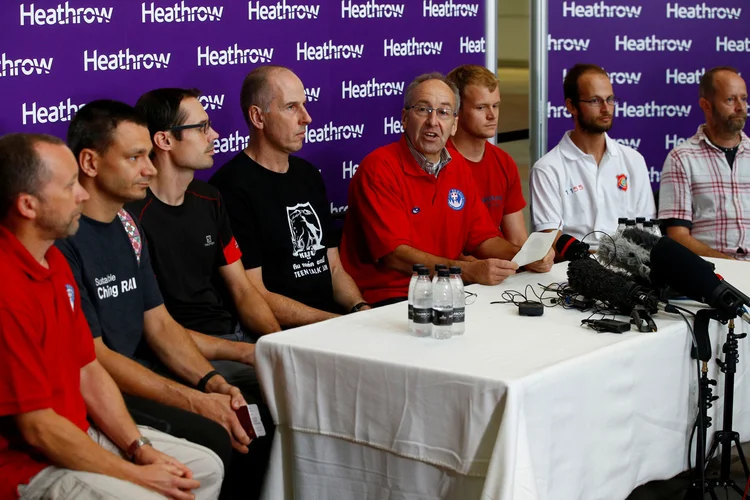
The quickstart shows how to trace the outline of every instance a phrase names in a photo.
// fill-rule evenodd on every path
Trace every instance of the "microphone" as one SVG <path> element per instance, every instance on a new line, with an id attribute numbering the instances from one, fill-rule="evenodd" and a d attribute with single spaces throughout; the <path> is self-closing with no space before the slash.
<path id="1" fill-rule="evenodd" d="M 569 234 L 562 234 L 555 244 L 555 250 L 561 259 L 567 261 L 575 261 L 581 259 L 590 259 L 591 255 L 589 252 L 590 245 L 582 242 Z"/>
<path id="2" fill-rule="evenodd" d="M 714 272 L 714 265 L 694 253 L 679 243 L 667 237 L 662 237 L 654 247 L 651 253 L 651 281 L 656 286 L 670 286 L 691 299 L 704 303 L 716 310 L 728 320 L 738 316 L 750 324 L 750 314 L 746 311 L 745 306 L 750 306 L 750 298 L 741 292 Z"/>
<path id="3" fill-rule="evenodd" d="M 597 254 L 602 262 L 608 263 L 626 271 L 635 278 L 646 283 L 650 283 L 650 275 L 651 271 L 650 262 L 650 249 L 645 248 L 632 240 L 627 238 L 623 235 L 616 235 L 611 238 L 605 237 L 601 238 Z M 631 231 L 636 231 L 643 232 L 635 229 Z"/>
<path id="4" fill-rule="evenodd" d="M 631 228 L 623 230 L 622 236 L 637 245 L 648 250 L 651 251 L 661 238 L 661 237 L 637 228 Z"/>
<path id="5" fill-rule="evenodd" d="M 625 314 L 630 314 L 635 306 L 641 305 L 651 312 L 662 310 L 669 312 L 676 312 L 673 307 L 650 294 L 638 285 L 619 274 L 603 267 L 596 259 L 579 259 L 569 264 L 567 272 L 569 285 L 572 289 L 588 298 L 599 300 Z"/>

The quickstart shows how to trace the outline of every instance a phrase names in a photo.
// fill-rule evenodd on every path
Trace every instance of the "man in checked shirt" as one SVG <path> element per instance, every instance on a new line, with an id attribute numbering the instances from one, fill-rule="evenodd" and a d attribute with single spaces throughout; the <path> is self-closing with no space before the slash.
<path id="1" fill-rule="evenodd" d="M 743 130 L 747 119 L 748 97 L 746 83 L 733 67 L 716 67 L 706 72 L 700 82 L 700 106 L 707 122 L 699 127 L 696 134 L 672 150 L 665 161 L 661 179 L 659 218 L 667 225 L 667 235 L 702 256 L 733 259 L 749 260 L 750 234 L 750 140 Z"/>

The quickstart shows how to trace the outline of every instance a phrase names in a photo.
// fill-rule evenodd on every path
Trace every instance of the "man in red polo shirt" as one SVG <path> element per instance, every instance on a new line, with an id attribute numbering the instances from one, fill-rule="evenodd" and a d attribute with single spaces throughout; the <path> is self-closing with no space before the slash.
<path id="1" fill-rule="evenodd" d="M 96 359 L 92 337 L 82 310 L 76 282 L 67 261 L 53 242 L 77 232 L 82 204 L 89 196 L 78 182 L 78 167 L 73 155 L 61 140 L 46 135 L 12 134 L 0 137 L 0 255 L 0 397 L 0 499 L 96 499 L 217 498 L 224 470 L 218 456 L 204 448 L 134 424 L 112 379 Z"/>
<path id="2" fill-rule="evenodd" d="M 455 84 L 459 91 L 461 105 L 458 111 L 458 125 L 455 134 L 446 146 L 452 155 L 456 152 L 464 157 L 472 172 L 481 201 L 488 209 L 496 227 L 500 228 L 501 236 L 517 245 L 522 245 L 529 238 L 522 210 L 527 205 L 522 192 L 518 167 L 510 155 L 487 140 L 496 136 L 499 115 L 500 95 L 498 81 L 495 75 L 485 67 L 477 65 L 462 65 L 451 71 L 446 78 Z"/>
<path id="3" fill-rule="evenodd" d="M 402 118 L 404 133 L 400 141 L 374 150 L 361 163 L 349 187 L 349 205 L 341 246 L 342 262 L 369 303 L 381 305 L 406 298 L 413 264 L 420 263 L 432 269 L 437 264 L 461 267 L 465 281 L 496 285 L 515 272 L 518 266 L 509 261 L 520 248 L 499 237 L 499 232 L 479 197 L 469 167 L 460 155 L 451 156 L 445 146 L 448 139 L 456 130 L 456 112 L 460 100 L 457 88 L 438 72 L 418 76 L 406 90 Z M 534 271 L 547 272 L 552 266 L 551 252 L 545 259 L 527 266 Z M 462 255 L 473 256 L 474 260 L 463 260 Z"/>

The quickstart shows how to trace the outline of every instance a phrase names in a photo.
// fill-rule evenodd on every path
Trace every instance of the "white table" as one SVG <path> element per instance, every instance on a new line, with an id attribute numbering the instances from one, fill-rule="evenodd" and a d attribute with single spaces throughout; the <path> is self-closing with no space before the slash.
<path id="1" fill-rule="evenodd" d="M 278 425 L 265 499 L 360 499 L 502 499 L 527 500 L 624 499 L 637 486 L 651 480 L 669 478 L 686 469 L 689 432 L 696 412 L 697 376 L 695 362 L 689 358 L 691 340 L 682 318 L 661 313 L 655 316 L 658 333 L 599 334 L 579 324 L 589 314 L 552 307 L 540 318 L 520 317 L 513 305 L 491 305 L 505 289 L 523 290 L 527 284 L 566 282 L 565 264 L 557 264 L 549 274 L 520 273 L 497 287 L 473 286 L 468 289 L 478 294 L 475 304 L 468 306 L 466 335 L 445 340 L 412 337 L 407 331 L 405 302 L 263 337 L 256 347 L 257 370 L 273 416 Z M 750 385 L 744 382 L 750 365 L 750 339 L 741 341 L 741 356 L 736 378 L 734 426 L 745 440 L 750 437 Z M 716 260 L 717 271 L 740 290 L 750 293 L 750 264 Z M 718 355 L 727 328 L 712 322 L 712 349 Z M 714 403 L 712 431 L 720 427 L 722 399 Z M 715 394 L 722 395 L 724 374 L 720 374 Z M 745 323 L 737 320 L 737 331 L 750 331 Z M 710 362 L 714 379 L 717 364 Z"/>

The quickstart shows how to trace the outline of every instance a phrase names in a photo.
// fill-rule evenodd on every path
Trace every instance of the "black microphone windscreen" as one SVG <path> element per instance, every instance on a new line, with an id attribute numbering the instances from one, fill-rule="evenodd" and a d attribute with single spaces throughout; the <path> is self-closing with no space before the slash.
<path id="1" fill-rule="evenodd" d="M 622 236 L 615 235 L 614 237 L 602 237 L 598 248 L 597 253 L 601 261 L 617 267 L 631 274 L 633 279 L 645 284 L 650 284 L 649 278 L 650 272 L 650 249 L 644 248 L 632 241 Z"/>
<path id="2" fill-rule="evenodd" d="M 557 253 L 563 260 L 572 261 L 590 257 L 588 244 L 584 243 L 572 236 L 567 234 L 562 234 L 557 240 L 555 247 Z"/>
<path id="3" fill-rule="evenodd" d="M 651 282 L 658 287 L 668 286 L 694 300 L 706 303 L 708 298 L 719 285 L 720 281 L 714 271 L 714 265 L 697 255 L 681 244 L 667 237 L 662 237 L 654 247 L 651 253 Z"/>
<path id="4" fill-rule="evenodd" d="M 630 228 L 624 230 L 622 234 L 623 237 L 648 250 L 652 250 L 661 238 L 660 237 L 637 228 Z"/>
<path id="5" fill-rule="evenodd" d="M 574 291 L 588 298 L 599 300 L 623 311 L 629 311 L 633 305 L 629 298 L 629 292 L 635 284 L 612 271 L 605 268 L 597 261 L 593 259 L 580 259 L 570 263 L 567 270 L 568 284 Z"/>

